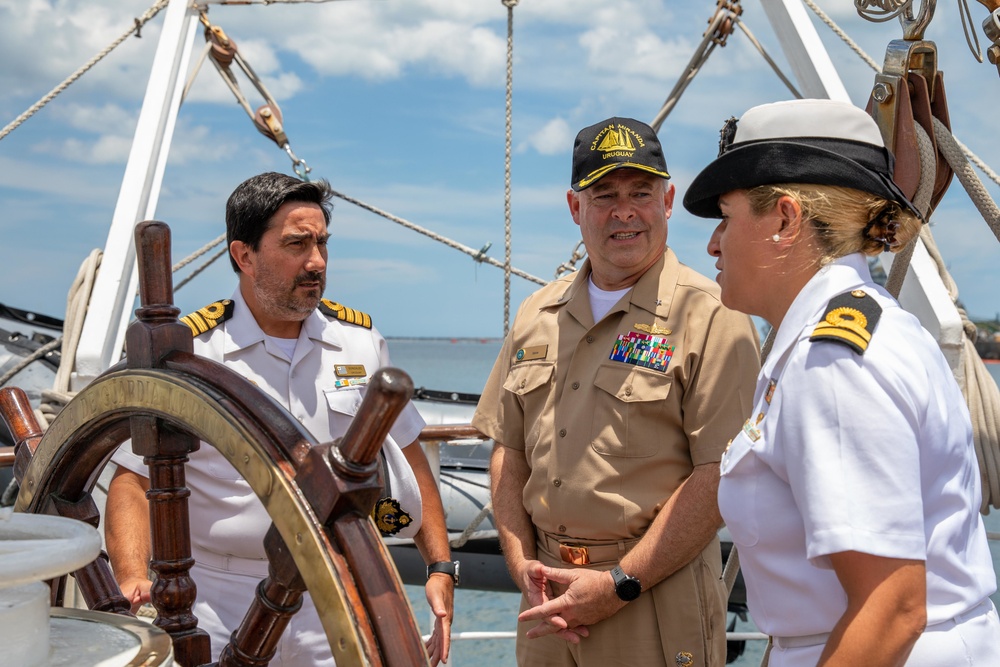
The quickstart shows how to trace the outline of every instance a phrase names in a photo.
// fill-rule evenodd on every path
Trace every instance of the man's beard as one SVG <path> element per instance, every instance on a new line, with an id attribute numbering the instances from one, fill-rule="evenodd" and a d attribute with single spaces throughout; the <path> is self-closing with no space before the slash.
<path id="1" fill-rule="evenodd" d="M 258 273 L 258 278 L 252 285 L 257 302 L 269 315 L 278 319 L 290 321 L 302 321 L 317 307 L 325 289 L 325 275 L 320 272 L 311 272 L 299 274 L 289 289 L 275 274 L 265 270 Z M 298 290 L 298 286 L 307 282 L 319 282 L 318 287 L 314 287 L 304 293 Z"/>

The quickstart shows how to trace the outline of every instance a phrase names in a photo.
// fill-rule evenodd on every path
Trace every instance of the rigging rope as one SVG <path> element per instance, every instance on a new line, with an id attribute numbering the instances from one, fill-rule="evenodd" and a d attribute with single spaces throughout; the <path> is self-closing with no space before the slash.
<path id="1" fill-rule="evenodd" d="M 180 269 L 199 257 L 217 245 L 225 241 L 227 235 L 224 233 L 198 250 L 188 256 L 179 262 L 173 265 L 172 269 L 172 273 L 176 273 Z M 179 289 L 175 285 L 174 290 Z"/>
<path id="2" fill-rule="evenodd" d="M 716 32 L 731 13 L 719 8 L 711 19 L 709 27 L 704 34 L 701 42 L 696 49 L 684 71 L 684 74 L 680 77 L 650 124 L 654 132 L 658 132 L 663 122 L 672 110 L 686 89 L 719 43 L 716 38 Z"/>
<path id="3" fill-rule="evenodd" d="M 510 308 L 511 242 L 511 154 L 512 132 L 512 100 L 513 78 L 513 11 L 520 0 L 500 0 L 507 9 L 507 46 L 506 79 L 505 138 L 505 186 L 504 190 L 505 224 L 504 300 L 503 334 L 505 338 L 509 330 Z"/>
<path id="4" fill-rule="evenodd" d="M 95 65 L 135 32 L 137 36 L 142 26 L 157 15 L 167 5 L 169 0 L 158 0 L 140 17 L 135 19 L 133 26 L 107 47 L 101 51 L 65 80 L 0 131 L 0 141 L 25 121 L 46 105 L 53 99 Z"/>
<path id="5" fill-rule="evenodd" d="M 777 64 L 769 55 L 742 19 L 738 18 L 735 20 L 737 24 L 760 54 L 770 66 L 774 72 L 786 86 L 796 99 L 802 99 L 802 95 L 790 80 L 786 77 Z"/>
<path id="6" fill-rule="evenodd" d="M 975 349 L 973 338 L 976 334 L 976 326 L 969 321 L 964 310 L 959 309 L 966 335 L 963 350 L 965 382 L 962 388 L 968 403 L 973 427 L 973 434 L 983 482 L 983 500 L 981 509 L 985 514 L 991 506 L 1000 510 L 1000 390 L 992 379 Z M 934 131 L 940 152 L 945 158 L 996 237 L 1000 242 L 1000 209 L 987 193 L 983 184 L 965 158 L 964 152 L 947 127 L 935 118 Z M 936 245 L 928 248 L 935 260 L 942 275 L 948 277 L 946 285 L 953 300 L 957 300 L 957 288 L 947 271 Z"/>
<path id="7" fill-rule="evenodd" d="M 331 190 L 333 195 L 410 229 L 442 243 L 452 248 L 469 255 L 478 262 L 484 262 L 499 268 L 504 268 L 504 264 L 490 257 L 484 255 L 483 251 L 479 251 L 437 234 L 401 218 L 337 191 Z M 548 282 L 542 279 L 512 267 L 511 273 L 525 279 L 544 286 Z"/>
<path id="8" fill-rule="evenodd" d="M 192 280 L 203 271 L 209 267 L 212 263 L 224 255 L 228 251 L 228 247 L 223 247 L 213 255 L 203 264 L 195 269 L 186 277 L 174 285 L 173 291 L 176 292 Z"/>

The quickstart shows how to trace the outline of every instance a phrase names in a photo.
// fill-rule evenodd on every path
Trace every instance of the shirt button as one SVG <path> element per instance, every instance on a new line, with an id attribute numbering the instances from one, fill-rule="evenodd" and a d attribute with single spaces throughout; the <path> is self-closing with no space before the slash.
<path id="1" fill-rule="evenodd" d="M 632 393 L 632 387 L 627 385 L 624 391 L 624 392 L 626 396 L 630 396 Z"/>
<path id="2" fill-rule="evenodd" d="M 565 437 L 567 433 L 566 429 L 562 429 L 558 432 L 561 437 Z"/>
<path id="3" fill-rule="evenodd" d="M 586 339 L 586 340 L 588 343 L 592 343 L 594 341 L 594 337 L 589 335 L 588 335 Z"/>
<path id="4" fill-rule="evenodd" d="M 560 487 L 562 483 L 561 479 L 557 479 L 559 478 L 553 480 L 553 485 L 556 487 Z"/>
<path id="5" fill-rule="evenodd" d="M 573 382 L 572 385 L 572 389 L 576 390 L 579 389 L 580 384 L 578 383 L 580 382 Z"/>
<path id="6" fill-rule="evenodd" d="M 526 386 L 526 380 L 522 379 L 522 380 L 520 383 L 520 388 L 524 389 L 523 388 Z"/>
<path id="7" fill-rule="evenodd" d="M 557 531 L 561 534 L 565 534 L 566 532 L 566 528 L 564 525 L 560 525 L 557 527 Z"/>

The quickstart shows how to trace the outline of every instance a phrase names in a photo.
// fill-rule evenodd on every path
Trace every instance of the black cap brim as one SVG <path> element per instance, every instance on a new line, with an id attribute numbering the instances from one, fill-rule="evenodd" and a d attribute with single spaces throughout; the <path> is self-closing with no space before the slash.
<path id="1" fill-rule="evenodd" d="M 818 140 L 766 140 L 733 145 L 722 155 L 702 170 L 688 188 L 683 199 L 684 208 L 696 216 L 707 218 L 718 218 L 722 216 L 718 203 L 719 196 L 730 192 L 768 184 L 795 183 L 843 186 L 870 193 L 888 200 L 895 201 L 919 216 L 915 208 L 891 179 L 883 174 L 891 172 L 891 158 L 884 148 L 853 141 L 828 139 Z"/>

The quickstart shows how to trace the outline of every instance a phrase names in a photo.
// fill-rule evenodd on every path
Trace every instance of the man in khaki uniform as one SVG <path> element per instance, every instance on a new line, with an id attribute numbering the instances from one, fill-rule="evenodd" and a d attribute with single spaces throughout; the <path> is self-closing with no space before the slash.
<path id="1" fill-rule="evenodd" d="M 473 424 L 496 442 L 491 462 L 492 496 L 496 521 L 509 571 L 523 594 L 517 644 L 517 663 L 523 666 L 724 665 L 726 591 L 721 581 L 721 553 L 716 533 L 721 523 L 716 501 L 720 457 L 749 414 L 759 364 L 759 342 L 751 319 L 721 306 L 718 285 L 681 264 L 665 243 L 674 194 L 659 141 L 649 126 L 628 118 L 613 118 L 580 131 L 574 146 L 572 188 L 566 195 L 573 219 L 580 227 L 589 257 L 580 270 L 541 289 L 523 302 L 485 388 Z"/>

